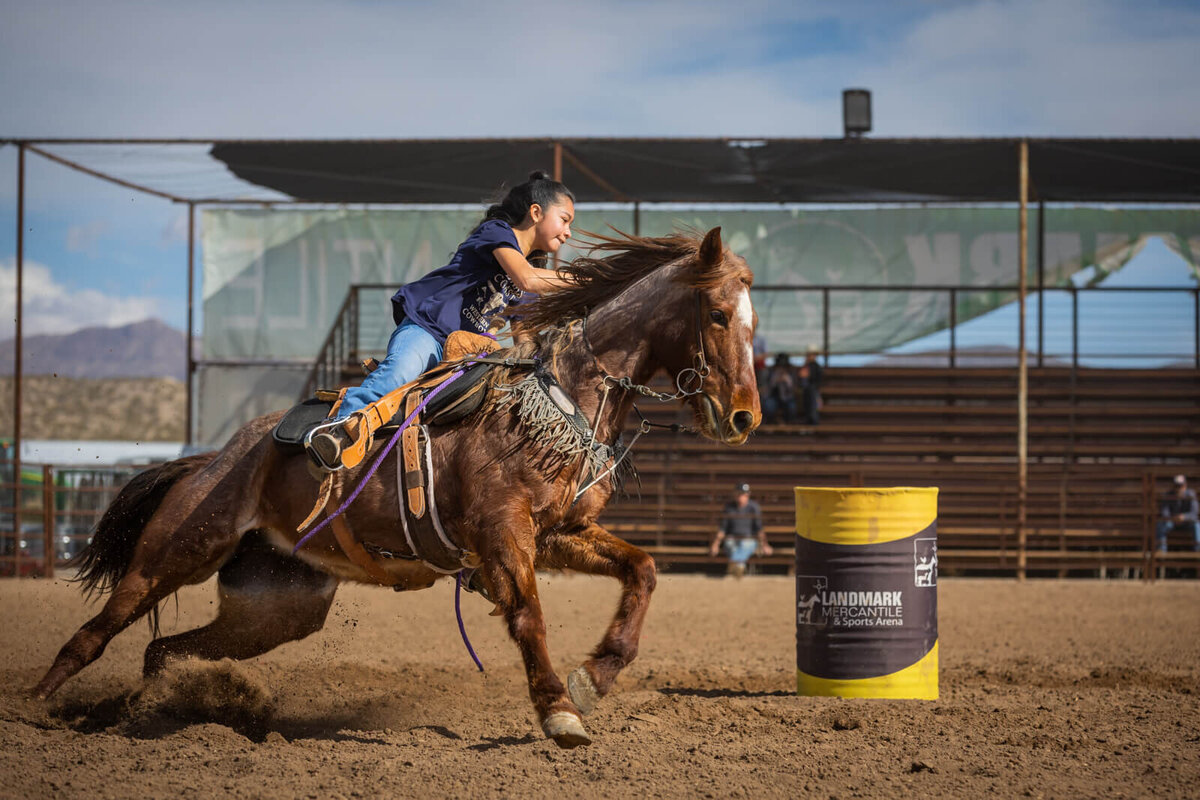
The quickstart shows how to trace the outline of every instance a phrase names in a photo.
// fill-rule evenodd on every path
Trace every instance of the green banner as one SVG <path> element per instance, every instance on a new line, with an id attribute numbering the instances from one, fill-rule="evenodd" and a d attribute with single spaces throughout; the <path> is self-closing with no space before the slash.
<path id="1" fill-rule="evenodd" d="M 826 310 L 822 287 L 835 287 L 829 294 L 829 344 L 832 352 L 878 352 L 948 326 L 950 315 L 948 292 L 914 291 L 913 286 L 953 285 L 974 287 L 957 295 L 955 312 L 960 323 L 1009 302 L 1018 278 L 1018 221 L 1016 208 L 926 207 L 825 209 L 779 208 L 674 210 L 641 208 L 637 227 L 643 235 L 661 235 L 685 226 L 702 231 L 720 224 L 728 246 L 746 258 L 755 273 L 754 301 L 769 349 L 794 351 L 823 343 Z M 444 264 L 482 215 L 479 209 L 267 211 L 213 209 L 204 211 L 204 358 L 308 359 L 316 355 L 352 283 L 384 283 L 397 286 Z M 1048 208 L 1044 241 L 1046 286 L 1061 285 L 1084 266 L 1097 265 L 1099 277 L 1121 266 L 1154 234 L 1196 267 L 1200 253 L 1200 209 Z M 575 228 L 583 230 L 634 229 L 633 208 L 579 208 Z M 385 293 L 376 293 L 362 312 L 363 328 L 380 340 L 366 345 L 381 348 L 392 326 Z M 1037 214 L 1030 212 L 1030 285 L 1035 287 L 1038 258 Z M 890 287 L 887 291 L 837 291 L 836 287 Z"/>

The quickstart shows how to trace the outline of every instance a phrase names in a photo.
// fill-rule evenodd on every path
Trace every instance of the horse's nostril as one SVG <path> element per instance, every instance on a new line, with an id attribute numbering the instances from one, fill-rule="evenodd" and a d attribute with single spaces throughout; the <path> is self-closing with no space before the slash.
<path id="1" fill-rule="evenodd" d="M 745 410 L 735 412 L 732 418 L 731 423 L 734 433 L 740 434 L 750 428 L 753 423 L 753 414 Z"/>

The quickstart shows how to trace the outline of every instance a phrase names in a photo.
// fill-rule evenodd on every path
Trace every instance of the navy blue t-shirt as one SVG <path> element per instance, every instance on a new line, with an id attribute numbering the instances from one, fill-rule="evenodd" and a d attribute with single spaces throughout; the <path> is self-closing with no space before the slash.
<path id="1" fill-rule="evenodd" d="M 459 247 L 450 263 L 401 288 L 392 298 L 394 321 L 399 325 L 406 317 L 443 342 L 454 330 L 465 330 L 482 334 L 486 333 L 491 318 L 521 296 L 521 291 L 502 269 L 493 253 L 498 247 L 508 247 L 522 252 L 510 225 L 500 220 L 488 220 L 481 224 Z"/>

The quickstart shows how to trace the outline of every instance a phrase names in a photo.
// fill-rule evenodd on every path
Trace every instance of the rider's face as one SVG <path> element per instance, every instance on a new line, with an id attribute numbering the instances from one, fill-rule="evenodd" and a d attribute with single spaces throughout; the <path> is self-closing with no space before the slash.
<path id="1" fill-rule="evenodd" d="M 533 250 L 541 250 L 551 253 L 556 253 L 571 236 L 570 226 L 575 216 L 574 203 L 568 198 L 563 196 L 560 200 L 544 209 L 538 203 L 530 207 L 530 215 L 534 223 L 534 237 Z"/>

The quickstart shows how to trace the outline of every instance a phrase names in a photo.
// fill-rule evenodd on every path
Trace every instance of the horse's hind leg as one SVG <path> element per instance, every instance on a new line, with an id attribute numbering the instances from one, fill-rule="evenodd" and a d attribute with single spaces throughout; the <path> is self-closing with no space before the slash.
<path id="1" fill-rule="evenodd" d="M 579 572 L 617 577 L 623 584 L 622 597 L 616 613 L 603 638 L 588 660 L 567 677 L 570 697 L 583 713 L 590 713 L 598 700 L 610 691 L 619 672 L 636 657 L 641 633 L 650 597 L 656 585 L 656 568 L 653 560 L 648 554 L 613 535 L 599 525 L 593 524 L 578 532 L 549 534 L 542 540 L 539 552 L 538 566 L 571 569 Z"/>
<path id="2" fill-rule="evenodd" d="M 128 562 L 121 566 L 113 591 L 101 612 L 81 628 L 59 652 L 53 665 L 32 692 L 39 698 L 47 698 L 69 678 L 100 656 L 110 639 L 184 585 L 202 582 L 214 573 L 233 553 L 241 536 L 236 521 L 251 473 L 262 461 L 244 458 L 233 444 L 241 444 L 237 436 L 223 454 L 215 457 L 197 472 L 181 477 L 159 501 L 136 537 Z M 119 558 L 126 536 L 111 536 L 113 530 L 98 533 L 94 543 L 101 542 L 103 559 Z M 142 524 L 132 517 L 121 524 Z"/>
<path id="3" fill-rule="evenodd" d="M 119 581 L 100 613 L 83 625 L 59 652 L 53 664 L 32 692 L 36 698 L 46 699 L 67 680 L 98 658 L 114 636 L 151 610 L 162 600 L 181 587 L 185 581 L 181 578 L 177 580 L 168 580 L 161 577 L 148 577 L 137 571 L 132 571 Z"/>
<path id="4" fill-rule="evenodd" d="M 216 619 L 204 627 L 151 642 L 145 653 L 144 672 L 147 678 L 158 673 L 169 660 L 191 656 L 211 660 L 224 658 L 245 659 L 265 653 L 283 643 L 303 638 L 323 627 L 338 584 L 337 580 L 273 548 L 260 532 L 244 536 L 233 558 L 220 569 L 218 580 L 220 603 Z"/>

